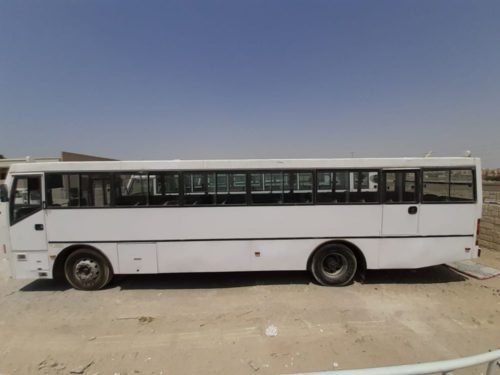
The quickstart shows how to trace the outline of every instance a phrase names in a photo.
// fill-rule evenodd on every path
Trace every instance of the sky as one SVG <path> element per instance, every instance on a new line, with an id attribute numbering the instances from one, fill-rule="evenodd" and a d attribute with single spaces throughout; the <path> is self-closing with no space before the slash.
<path id="1" fill-rule="evenodd" d="M 328 0 L 176 1 L 102 0 L 4 0 L 0 2 L 0 153 L 7 157 L 40 157 L 59 156 L 62 150 L 130 160 L 171 159 L 368 157 L 422 156 L 431 150 L 434 156 L 462 156 L 467 149 L 483 159 L 483 166 L 500 168 L 500 1 L 422 0 Z"/>

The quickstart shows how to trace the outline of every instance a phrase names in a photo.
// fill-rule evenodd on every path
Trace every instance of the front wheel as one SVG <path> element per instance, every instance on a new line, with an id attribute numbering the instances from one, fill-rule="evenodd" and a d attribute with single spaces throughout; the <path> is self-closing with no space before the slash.
<path id="1" fill-rule="evenodd" d="M 342 244 L 330 244 L 319 249 L 314 255 L 312 260 L 311 269 L 313 275 L 317 282 L 326 286 L 343 286 L 349 284 L 353 279 L 357 270 L 357 260 L 352 250 L 348 247 Z"/>
<path id="2" fill-rule="evenodd" d="M 113 278 L 113 272 L 106 258 L 98 251 L 90 249 L 78 249 L 69 255 L 65 262 L 64 270 L 66 279 L 74 288 L 84 290 L 97 290 L 102 288 Z"/>

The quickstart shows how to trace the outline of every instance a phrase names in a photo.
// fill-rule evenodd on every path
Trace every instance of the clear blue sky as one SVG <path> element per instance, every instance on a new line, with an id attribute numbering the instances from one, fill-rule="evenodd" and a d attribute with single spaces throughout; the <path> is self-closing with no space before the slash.
<path id="1" fill-rule="evenodd" d="M 460 155 L 467 149 L 484 158 L 484 166 L 500 168 L 500 1 L 424 1 L 288 0 L 216 1 L 40 0 L 4 1 L 0 2 L 0 152 L 7 156 L 56 156 L 63 150 L 127 159 L 290 157 L 397 156 L 417 156 L 432 150 L 435 155 Z"/>

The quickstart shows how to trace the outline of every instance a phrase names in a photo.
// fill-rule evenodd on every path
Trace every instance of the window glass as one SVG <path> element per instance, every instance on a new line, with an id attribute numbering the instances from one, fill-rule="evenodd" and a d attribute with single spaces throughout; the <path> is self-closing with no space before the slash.
<path id="1" fill-rule="evenodd" d="M 423 172 L 423 200 L 426 202 L 439 202 L 443 201 L 460 202 L 467 202 L 474 201 L 474 179 L 473 170 L 469 169 L 456 169 L 454 170 L 429 170 Z"/>
<path id="2" fill-rule="evenodd" d="M 337 171 L 322 171 L 318 172 L 317 195 L 317 202 L 322 203 L 369 203 L 378 202 L 378 171 L 349 171 L 339 170 Z"/>
<path id="3" fill-rule="evenodd" d="M 313 172 L 285 172 L 285 187 L 284 202 L 287 203 L 299 204 L 302 203 L 306 204 L 308 203 L 312 203 L 313 197 L 312 191 L 313 181 Z M 290 190 L 288 181 L 291 181 L 292 188 Z"/>
<path id="4" fill-rule="evenodd" d="M 251 173 L 251 202 L 257 204 L 283 204 L 284 183 L 289 184 L 288 181 L 284 181 L 282 172 L 266 172 L 261 172 Z"/>
<path id="5" fill-rule="evenodd" d="M 45 178 L 46 180 L 46 193 L 47 205 L 50 207 L 75 207 L 79 206 L 80 196 L 80 180 L 78 174 L 46 174 Z"/>
<path id="6" fill-rule="evenodd" d="M 394 171 L 396 172 L 384 172 L 385 185 L 384 203 L 404 203 L 406 202 L 411 203 L 417 202 L 417 188 L 416 190 L 417 172 Z"/>
<path id="7" fill-rule="evenodd" d="M 317 197 L 316 196 L 317 202 L 324 203 L 343 203 L 347 202 L 347 199 L 349 187 L 349 175 L 347 171 L 322 171 L 317 173 L 318 182 Z"/>
<path id="8" fill-rule="evenodd" d="M 449 180 L 450 176 L 449 174 L 450 170 L 429 170 L 423 172 L 423 200 L 428 202 L 432 202 L 447 201 L 449 196 Z"/>
<path id="9" fill-rule="evenodd" d="M 81 174 L 80 177 L 81 193 L 80 202 L 80 206 L 97 207 L 109 207 L 111 199 L 111 175 L 106 173 L 95 173 L 93 174 Z"/>
<path id="10" fill-rule="evenodd" d="M 41 190 L 40 177 L 36 176 L 25 176 L 21 177 L 15 177 L 13 187 L 11 206 L 11 225 L 29 216 L 40 209 L 41 209 Z"/>
<path id="11" fill-rule="evenodd" d="M 115 206 L 142 206 L 147 204 L 148 179 L 146 174 L 132 173 L 126 173 L 122 174 L 115 174 L 114 177 L 115 201 Z"/>
<path id="12" fill-rule="evenodd" d="M 378 172 L 364 171 L 351 171 L 349 174 L 349 186 L 350 186 L 348 198 L 348 202 L 359 203 L 369 203 L 378 202 L 378 183 L 375 181 L 378 181 Z"/>
<path id="13" fill-rule="evenodd" d="M 179 180 L 179 174 L 175 173 L 149 173 L 149 205 L 161 205 L 165 206 L 170 205 L 180 205 Z"/>
<path id="14" fill-rule="evenodd" d="M 215 173 L 209 173 L 198 172 L 194 173 L 184 173 L 184 205 L 201 205 L 214 204 L 215 188 Z"/>
<path id="15" fill-rule="evenodd" d="M 228 205 L 234 204 L 239 205 L 246 203 L 246 174 L 242 173 L 217 173 L 217 204 Z"/>
<path id="16" fill-rule="evenodd" d="M 450 201 L 474 201 L 474 189 L 473 174 L 472 170 L 451 170 L 450 195 Z"/>

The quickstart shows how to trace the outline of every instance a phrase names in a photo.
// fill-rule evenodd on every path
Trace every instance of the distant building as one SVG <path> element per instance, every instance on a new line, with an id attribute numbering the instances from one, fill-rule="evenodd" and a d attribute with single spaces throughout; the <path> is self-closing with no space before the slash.
<path id="1" fill-rule="evenodd" d="M 498 169 L 483 169 L 482 172 L 482 176 L 484 180 L 500 180 L 500 168 L 496 168 Z"/>
<path id="2" fill-rule="evenodd" d="M 90 155 L 83 154 L 70 152 L 62 151 L 60 160 L 64 162 L 75 161 L 112 161 L 117 159 L 106 158 Z"/>
<path id="3" fill-rule="evenodd" d="M 61 157 L 41 157 L 33 158 L 28 156 L 24 158 L 6 158 L 0 154 L 0 184 L 4 182 L 9 169 L 10 165 L 17 163 L 38 162 L 56 162 L 85 161 L 106 161 L 117 160 L 113 159 L 89 155 L 69 152 L 64 151 L 61 153 Z"/>

